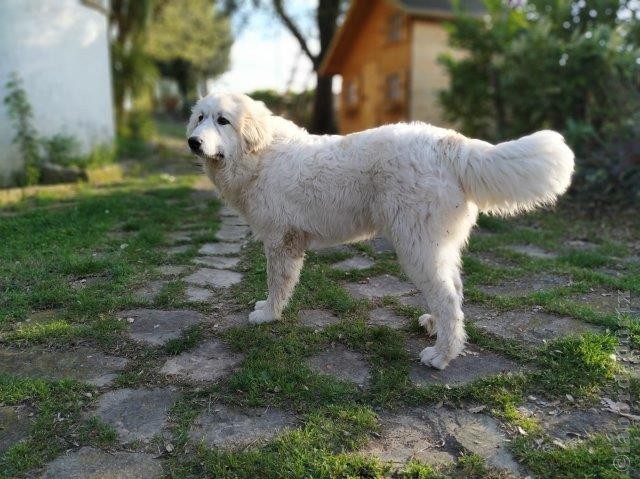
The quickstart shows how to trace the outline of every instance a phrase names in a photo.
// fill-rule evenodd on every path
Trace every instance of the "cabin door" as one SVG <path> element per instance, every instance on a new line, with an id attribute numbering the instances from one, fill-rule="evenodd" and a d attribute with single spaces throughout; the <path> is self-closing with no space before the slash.
<path id="1" fill-rule="evenodd" d="M 363 95 L 364 99 L 362 113 L 363 129 L 371 128 L 379 125 L 379 120 L 378 115 L 380 96 L 381 95 L 377 64 L 373 62 L 365 64 L 363 71 Z"/>

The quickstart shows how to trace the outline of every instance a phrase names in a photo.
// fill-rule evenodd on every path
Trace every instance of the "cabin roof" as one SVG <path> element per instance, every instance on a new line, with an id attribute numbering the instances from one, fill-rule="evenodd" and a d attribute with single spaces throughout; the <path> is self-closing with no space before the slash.
<path id="1" fill-rule="evenodd" d="M 403 10 L 410 14 L 444 18 L 450 18 L 453 13 L 453 8 L 452 1 L 448 0 L 394 0 L 393 3 Z M 462 10 L 466 11 L 473 14 L 480 14 L 486 11 L 483 0 L 460 0 L 459 4 Z"/>
<path id="2" fill-rule="evenodd" d="M 342 25 L 334 36 L 328 51 L 319 68 L 321 74 L 338 74 L 342 63 L 351 44 L 357 36 L 361 27 L 367 21 L 371 8 L 371 0 L 353 0 Z M 412 17 L 440 21 L 451 19 L 454 15 L 454 9 L 452 0 L 379 0 L 389 2 L 401 11 Z M 477 15 L 486 12 L 483 0 L 459 0 L 459 4 L 462 10 Z"/>

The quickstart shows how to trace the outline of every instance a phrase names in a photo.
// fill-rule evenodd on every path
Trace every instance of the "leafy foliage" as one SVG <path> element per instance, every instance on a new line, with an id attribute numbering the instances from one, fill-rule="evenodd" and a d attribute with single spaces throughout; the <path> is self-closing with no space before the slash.
<path id="1" fill-rule="evenodd" d="M 312 17 L 315 21 L 311 28 L 302 25 L 298 20 L 302 15 L 292 15 L 292 4 L 296 3 L 282 0 L 224 0 L 223 4 L 227 12 L 238 12 L 246 9 L 250 12 L 255 8 L 264 7 L 272 11 L 280 22 L 297 41 L 301 50 L 309 59 L 316 73 L 316 84 L 310 123 L 310 130 L 314 133 L 332 133 L 336 131 L 334 116 L 332 84 L 332 75 L 322 74 L 319 69 L 325 56 L 329 50 L 330 45 L 349 2 L 345 0 L 320 0 L 313 2 L 313 6 L 307 9 L 306 15 Z M 318 44 L 318 48 L 314 48 L 314 43 Z"/>
<path id="2" fill-rule="evenodd" d="M 230 46 L 232 42 L 228 18 L 219 13 L 211 0 L 179 0 L 167 3 L 152 20 L 149 29 L 145 50 L 156 63 L 164 76 L 175 79 L 178 84 L 183 100 L 197 96 L 197 83 L 220 74 L 228 68 Z"/>
<path id="3" fill-rule="evenodd" d="M 451 45 L 469 52 L 465 57 L 444 56 L 442 62 L 451 77 L 450 87 L 440 95 L 448 120 L 458 122 L 466 134 L 498 141 L 514 137 L 544 128 L 552 128 L 563 132 L 578 155 L 578 175 L 575 190 L 597 192 L 602 196 L 616 194 L 626 195 L 640 179 L 640 145 L 635 139 L 640 131 L 640 96 L 638 76 L 640 69 L 640 46 L 637 23 L 632 3 L 622 0 L 599 0 L 591 2 L 564 0 L 534 0 L 514 6 L 501 0 L 486 0 L 487 16 L 483 18 L 462 15 L 449 25 Z"/>
<path id="4" fill-rule="evenodd" d="M 25 164 L 25 169 L 24 182 L 28 185 L 36 184 L 38 182 L 39 174 L 38 164 L 40 160 L 37 132 L 33 123 L 33 111 L 21 78 L 16 72 L 12 72 L 9 80 L 6 84 L 7 93 L 4 99 L 4 104 L 6 105 L 9 117 L 13 123 L 16 133 L 13 140 L 19 147 Z"/>
<path id="5" fill-rule="evenodd" d="M 45 155 L 48 161 L 59 165 L 68 166 L 79 163 L 80 156 L 79 151 L 80 146 L 78 140 L 71 136 L 61 134 L 57 134 L 49 138 L 42 140 L 42 144 L 45 151 Z"/>
<path id="6" fill-rule="evenodd" d="M 88 154 L 82 154 L 79 141 L 75 137 L 59 133 L 49 137 L 40 137 L 33 121 L 33 111 L 21 78 L 15 71 L 6 84 L 7 94 L 3 100 L 16 131 L 13 142 L 18 145 L 25 164 L 24 172 L 18 183 L 29 185 L 37 184 L 41 178 L 41 167 L 43 162 L 48 162 L 63 166 L 96 166 L 111 163 L 114 158 L 113 148 L 107 145 L 98 145 Z"/>
<path id="7" fill-rule="evenodd" d="M 157 70 L 153 62 L 144 51 L 144 45 L 146 32 L 149 25 L 153 9 L 159 4 L 158 0 L 138 0 L 134 1 L 122 0 L 112 0 L 109 20 L 112 33 L 111 50 L 116 114 L 119 124 L 123 119 L 125 102 L 126 98 L 136 98 L 152 89 L 157 77 Z"/>
<path id="8" fill-rule="evenodd" d="M 187 103 L 195 95 L 197 83 L 222 73 L 227 67 L 231 41 L 228 19 L 216 10 L 214 0 L 142 0 L 132 1 L 114 0 L 111 6 L 110 24 L 113 32 L 112 41 L 112 64 L 113 68 L 116 111 L 121 135 L 134 137 L 138 129 L 147 127 L 140 121 L 140 115 L 131 119 L 125 110 L 125 104 L 130 103 L 135 112 L 150 110 L 153 103 L 153 92 L 158 79 L 162 76 L 174 79 L 179 85 L 183 103 Z"/>
<path id="9" fill-rule="evenodd" d="M 290 92 L 282 94 L 272 90 L 257 90 L 249 94 L 255 100 L 263 101 L 268 108 L 276 114 L 282 116 L 291 120 L 297 124 L 309 128 L 311 125 L 311 117 L 313 102 L 314 92 L 309 90 L 298 93 Z"/>

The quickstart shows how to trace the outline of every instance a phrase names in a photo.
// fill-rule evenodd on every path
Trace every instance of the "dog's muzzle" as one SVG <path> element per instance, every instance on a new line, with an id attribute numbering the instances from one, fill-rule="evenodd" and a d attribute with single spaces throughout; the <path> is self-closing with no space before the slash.
<path id="1" fill-rule="evenodd" d="M 202 144 L 203 142 L 201 138 L 196 136 L 188 137 L 188 144 L 191 151 L 195 154 L 201 157 L 205 158 L 209 160 L 219 161 L 223 160 L 225 156 L 221 151 L 213 155 L 209 155 L 204 152 L 202 148 Z"/>
<path id="2" fill-rule="evenodd" d="M 201 154 L 202 152 L 202 139 L 198 137 L 194 136 L 188 138 L 188 143 L 189 147 L 193 153 L 197 154 Z"/>

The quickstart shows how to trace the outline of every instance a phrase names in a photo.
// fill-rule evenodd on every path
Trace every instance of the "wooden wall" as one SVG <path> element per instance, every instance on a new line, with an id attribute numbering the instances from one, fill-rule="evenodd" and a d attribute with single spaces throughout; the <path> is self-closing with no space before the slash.
<path id="1" fill-rule="evenodd" d="M 441 22 L 416 19 L 412 24 L 411 69 L 410 94 L 411 99 L 409 117 L 413 121 L 422 121 L 439 126 L 454 126 L 444 121 L 441 107 L 438 101 L 438 92 L 448 86 L 449 80 L 445 70 L 438 62 L 439 56 L 445 52 L 450 53 L 455 57 L 462 54 L 448 47 L 448 36 Z"/>
<path id="2" fill-rule="evenodd" d="M 343 80 L 339 117 L 339 126 L 341 133 L 348 133 L 362 130 L 388 123 L 398 122 L 409 118 L 410 86 L 411 30 L 408 18 L 389 3 L 381 0 L 372 0 L 367 20 L 352 44 L 344 60 L 341 73 Z M 398 14 L 402 15 L 401 39 L 391 42 L 388 37 L 390 17 Z M 390 75 L 398 75 L 401 97 L 394 100 L 390 99 L 388 92 L 389 88 L 388 81 Z M 349 101 L 349 85 L 353 84 L 357 85 L 357 101 Z"/>

